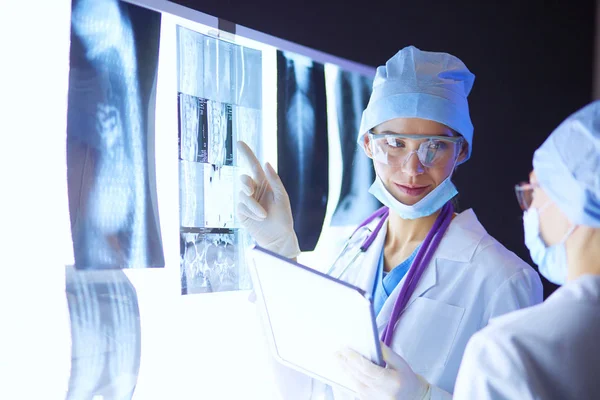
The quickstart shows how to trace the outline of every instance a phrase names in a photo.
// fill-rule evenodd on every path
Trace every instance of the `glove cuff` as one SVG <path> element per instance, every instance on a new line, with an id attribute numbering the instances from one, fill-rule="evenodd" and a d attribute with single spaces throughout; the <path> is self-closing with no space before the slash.
<path id="1" fill-rule="evenodd" d="M 278 246 L 278 251 L 275 251 L 280 255 L 290 259 L 294 259 L 298 257 L 301 252 L 296 234 L 292 231 L 286 235 L 279 241 L 277 241 Z"/>

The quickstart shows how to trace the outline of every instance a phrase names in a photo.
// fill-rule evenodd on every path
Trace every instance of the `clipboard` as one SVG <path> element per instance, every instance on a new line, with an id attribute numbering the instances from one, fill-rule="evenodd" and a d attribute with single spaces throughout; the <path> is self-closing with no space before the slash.
<path id="1" fill-rule="evenodd" d="M 378 365 L 384 366 L 371 296 L 359 288 L 278 255 L 256 245 L 250 249 L 253 261 L 249 267 L 264 330 L 268 340 L 270 349 L 275 359 L 282 364 L 328 384 L 355 393 L 349 377 L 343 372 L 334 356 L 335 352 L 346 347 L 351 348 Z"/>

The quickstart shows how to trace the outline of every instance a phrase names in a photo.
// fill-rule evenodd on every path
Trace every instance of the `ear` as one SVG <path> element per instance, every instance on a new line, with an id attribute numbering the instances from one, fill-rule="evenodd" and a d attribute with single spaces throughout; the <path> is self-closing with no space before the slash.
<path id="1" fill-rule="evenodd" d="M 468 155 L 469 145 L 467 141 L 465 140 L 463 140 L 463 141 L 460 152 L 458 157 L 457 164 L 459 164 L 463 162 L 467 156 Z"/>
<path id="2" fill-rule="evenodd" d="M 368 157 L 372 159 L 373 159 L 373 156 L 370 142 L 369 137 L 366 133 L 363 137 L 362 144 L 363 150 L 367 156 Z"/>

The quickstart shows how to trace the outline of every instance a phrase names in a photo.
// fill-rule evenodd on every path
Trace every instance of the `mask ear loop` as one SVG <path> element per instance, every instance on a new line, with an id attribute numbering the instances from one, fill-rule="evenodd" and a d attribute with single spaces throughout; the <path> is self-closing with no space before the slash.
<path id="1" fill-rule="evenodd" d="M 572 225 L 563 237 L 557 244 L 558 245 L 564 244 L 570 236 L 575 230 L 578 226 L 579 225 Z M 551 200 L 548 200 L 548 201 L 538 208 L 537 207 L 538 220 L 539 222 L 539 217 L 543 211 L 547 209 L 549 206 L 553 204 Z"/>
<path id="2" fill-rule="evenodd" d="M 561 238 L 560 244 L 564 244 L 570 236 L 575 230 L 577 227 L 577 225 L 572 225 L 562 239 Z"/>

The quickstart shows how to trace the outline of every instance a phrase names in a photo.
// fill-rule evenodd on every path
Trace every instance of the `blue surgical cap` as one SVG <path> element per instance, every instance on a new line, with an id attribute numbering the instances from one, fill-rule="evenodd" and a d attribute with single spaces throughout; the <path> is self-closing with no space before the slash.
<path id="1" fill-rule="evenodd" d="M 471 156 L 473 133 L 473 127 L 470 117 L 467 97 L 472 88 L 475 77 L 459 58 L 446 53 L 422 51 L 412 45 L 402 49 L 387 61 L 386 65 L 378 67 L 373 84 L 373 90 L 367 107 L 363 113 L 357 142 L 362 145 L 364 135 L 371 129 L 382 123 L 395 118 L 419 118 L 439 122 L 459 132 L 469 144 L 468 154 L 464 161 Z"/>
<path id="2" fill-rule="evenodd" d="M 533 166 L 539 184 L 550 197 L 574 224 L 600 228 L 600 101 L 595 101 L 569 117 L 555 129 L 543 144 L 534 152 Z"/>

